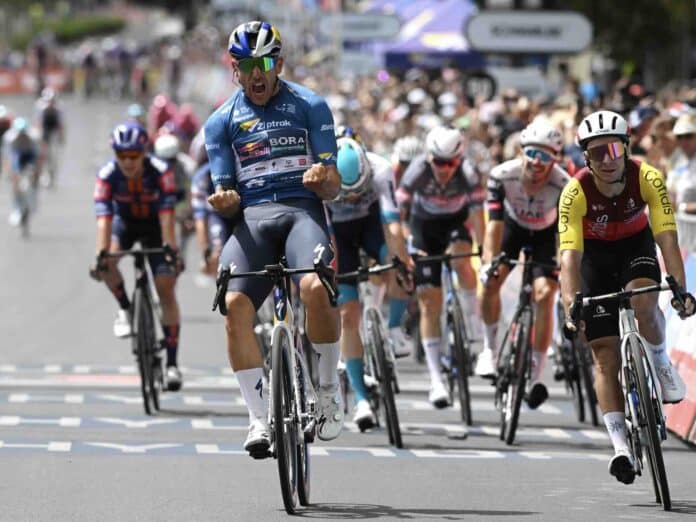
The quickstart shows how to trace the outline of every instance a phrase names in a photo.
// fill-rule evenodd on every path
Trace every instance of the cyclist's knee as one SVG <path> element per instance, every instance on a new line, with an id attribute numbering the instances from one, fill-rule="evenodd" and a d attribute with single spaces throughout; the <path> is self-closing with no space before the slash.
<path id="1" fill-rule="evenodd" d="M 536 303 L 543 304 L 551 303 L 555 296 L 558 285 L 553 281 L 547 278 L 539 278 L 534 281 L 534 299 Z"/>
<path id="2" fill-rule="evenodd" d="M 353 331 L 358 330 L 360 322 L 360 306 L 358 301 L 352 300 L 343 304 L 340 309 L 341 323 L 343 330 L 349 330 Z"/>
<path id="3" fill-rule="evenodd" d="M 418 296 L 419 307 L 423 315 L 429 318 L 438 318 L 441 311 L 442 303 L 442 295 L 439 288 L 429 288 L 421 291 Z"/>
<path id="4" fill-rule="evenodd" d="M 227 292 L 225 298 L 227 308 L 226 323 L 226 327 L 229 334 L 237 328 L 252 327 L 255 314 L 255 310 L 252 302 L 247 296 L 239 292 Z"/>
<path id="5" fill-rule="evenodd" d="M 327 292 L 320 279 L 316 274 L 309 274 L 300 280 L 300 295 L 301 299 L 307 308 L 318 309 L 324 308 L 327 309 L 332 308 L 330 305 Z"/>
<path id="6" fill-rule="evenodd" d="M 664 320 L 662 313 L 657 304 L 656 294 L 650 295 L 647 294 L 643 295 L 635 296 L 631 299 L 631 303 L 634 310 L 636 318 L 643 333 L 647 329 L 658 329 L 663 326 Z"/>
<path id="7" fill-rule="evenodd" d="M 596 372 L 606 377 L 617 377 L 620 365 L 620 356 L 618 348 L 618 341 L 616 337 L 604 337 L 592 341 L 591 345 Z"/>

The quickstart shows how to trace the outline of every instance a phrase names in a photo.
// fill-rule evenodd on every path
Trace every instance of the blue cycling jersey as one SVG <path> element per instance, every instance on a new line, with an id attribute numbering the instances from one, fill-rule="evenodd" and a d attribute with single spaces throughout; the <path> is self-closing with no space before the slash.
<path id="1" fill-rule="evenodd" d="M 280 88 L 264 107 L 255 105 L 239 90 L 210 116 L 205 125 L 206 148 L 210 162 L 213 186 L 221 186 L 225 189 L 234 189 L 240 194 L 242 208 L 263 203 L 296 198 L 319 200 L 318 196 L 304 187 L 302 181 L 303 173 L 314 163 L 335 164 L 337 151 L 332 115 L 324 99 L 309 89 L 295 83 L 279 80 Z"/>
<path id="2" fill-rule="evenodd" d="M 167 164 L 157 158 L 147 155 L 144 159 L 144 169 L 141 177 L 137 179 L 129 179 L 123 174 L 114 159 L 101 168 L 97 176 L 94 193 L 95 209 L 97 217 L 108 217 L 119 216 L 126 221 L 149 222 L 153 224 L 158 223 L 159 213 L 172 212 L 177 200 L 177 190 L 173 171 L 167 168 Z"/>

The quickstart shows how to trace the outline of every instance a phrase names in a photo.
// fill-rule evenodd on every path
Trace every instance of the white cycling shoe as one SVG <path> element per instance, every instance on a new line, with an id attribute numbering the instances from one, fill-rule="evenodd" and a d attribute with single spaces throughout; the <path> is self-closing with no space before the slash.
<path id="1" fill-rule="evenodd" d="M 400 326 L 389 328 L 389 336 L 391 340 L 391 344 L 394 355 L 397 358 L 407 357 L 413 353 L 413 343 L 411 339 L 407 338 Z"/>
<path id="2" fill-rule="evenodd" d="M 495 377 L 496 373 L 495 362 L 495 358 L 492 350 L 488 349 L 485 349 L 478 355 L 475 369 L 475 373 L 479 376 L 487 378 L 491 378 Z"/>
<path id="3" fill-rule="evenodd" d="M 250 425 L 247 437 L 244 444 L 244 449 L 249 452 L 250 456 L 255 459 L 262 459 L 270 456 L 269 447 L 270 449 L 270 438 L 268 426 L 263 419 L 257 418 L 252 421 Z"/>
<path id="4" fill-rule="evenodd" d="M 327 441 L 335 439 L 340 433 L 343 427 L 344 419 L 344 414 L 342 401 L 337 385 L 334 386 L 320 387 L 318 391 L 319 404 L 318 417 L 319 427 L 318 434 L 320 440 Z"/>
<path id="5" fill-rule="evenodd" d="M 656 366 L 655 371 L 657 375 L 657 378 L 660 383 L 663 402 L 667 404 L 677 403 L 684 399 L 686 392 L 686 387 L 676 368 L 671 364 L 664 366 Z"/>
<path id="6" fill-rule="evenodd" d="M 353 416 L 353 422 L 357 425 L 361 432 L 363 432 L 374 427 L 375 423 L 374 415 L 368 401 L 363 399 L 358 401 L 355 406 Z"/>
<path id="7" fill-rule="evenodd" d="M 434 407 L 438 409 L 442 409 L 449 406 L 449 394 L 444 385 L 441 381 L 436 381 L 431 382 L 431 387 L 429 393 L 429 400 Z"/>
<path id="8" fill-rule="evenodd" d="M 117 313 L 117 317 L 114 321 L 113 328 L 113 332 L 115 336 L 119 338 L 123 338 L 128 337 L 132 335 L 132 328 L 128 310 L 119 309 Z"/>
<path id="9" fill-rule="evenodd" d="M 181 371 L 175 366 L 168 366 L 166 369 L 166 383 L 168 391 L 179 391 L 182 386 L 183 380 Z"/>

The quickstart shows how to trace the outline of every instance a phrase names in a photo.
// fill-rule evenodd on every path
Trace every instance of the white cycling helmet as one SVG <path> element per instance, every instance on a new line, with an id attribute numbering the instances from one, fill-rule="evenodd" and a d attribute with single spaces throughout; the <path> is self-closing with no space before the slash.
<path id="1" fill-rule="evenodd" d="M 541 146 L 551 150 L 557 155 L 561 153 L 564 143 L 563 137 L 559 130 L 544 119 L 534 121 L 521 131 L 519 139 L 521 147 L 534 146 Z"/>
<path id="2" fill-rule="evenodd" d="M 163 159 L 174 159 L 180 150 L 180 146 L 178 138 L 171 134 L 166 134 L 156 138 L 154 145 L 154 151 L 156 156 Z"/>
<path id="3" fill-rule="evenodd" d="M 394 144 L 393 152 L 396 161 L 405 163 L 413 160 L 417 156 L 425 152 L 423 141 L 414 136 L 406 136 L 398 139 Z"/>
<path id="4" fill-rule="evenodd" d="M 586 150 L 588 142 L 595 138 L 606 136 L 618 136 L 626 143 L 628 143 L 630 134 L 630 128 L 626 120 L 620 114 L 606 110 L 601 110 L 592 113 L 583 119 L 578 127 L 577 134 L 577 139 L 578 143 L 583 150 Z"/>
<path id="5" fill-rule="evenodd" d="M 367 191 L 372 175 L 372 171 L 364 148 L 355 140 L 351 138 L 346 137 L 337 139 L 337 169 L 341 178 L 341 196 L 344 197 L 353 194 L 361 194 Z"/>
<path id="6" fill-rule="evenodd" d="M 463 151 L 463 139 L 461 134 L 457 129 L 441 126 L 437 126 L 428 132 L 426 139 L 426 149 L 429 154 L 436 158 L 445 160 L 449 160 L 462 155 Z"/>
<path id="7" fill-rule="evenodd" d="M 282 43 L 280 34 L 274 26 L 267 22 L 255 21 L 251 21 L 237 26 L 230 35 L 228 42 L 228 51 L 231 56 L 236 59 L 269 56 L 277 56 L 281 53 Z"/>

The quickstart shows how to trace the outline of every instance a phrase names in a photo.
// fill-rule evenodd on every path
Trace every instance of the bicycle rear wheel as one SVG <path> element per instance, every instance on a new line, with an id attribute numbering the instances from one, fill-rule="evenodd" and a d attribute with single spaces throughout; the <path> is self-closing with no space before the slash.
<path id="1" fill-rule="evenodd" d="M 372 343 L 373 352 L 379 382 L 382 401 L 384 405 L 384 415 L 390 443 L 398 448 L 402 448 L 403 446 L 401 433 L 395 401 L 394 392 L 394 382 L 395 376 L 393 370 L 392 364 L 387 358 L 385 350 L 385 343 L 382 335 L 381 320 L 377 311 L 373 309 L 368 311 L 366 318 L 366 329 L 370 337 L 369 342 Z"/>
<path id="2" fill-rule="evenodd" d="M 524 397 L 531 354 L 531 344 L 530 340 L 531 330 L 531 309 L 524 309 L 519 316 L 511 325 L 511 330 L 514 326 L 514 333 L 511 337 L 512 352 L 509 362 L 510 381 L 505 402 L 501 411 L 501 438 L 509 445 L 513 444 L 519 419 L 521 404 Z"/>
<path id="3" fill-rule="evenodd" d="M 469 426 L 472 424 L 471 401 L 468 382 L 470 362 L 468 339 L 461 309 L 455 301 L 448 310 L 447 319 L 447 340 L 450 348 L 451 362 L 450 372 L 454 372 L 457 385 L 461 419 Z"/>
<path id="4" fill-rule="evenodd" d="M 155 384 L 154 373 L 155 343 L 156 345 L 154 318 L 151 302 L 145 290 L 136 288 L 133 301 L 134 319 L 136 334 L 133 338 L 135 355 L 137 359 L 140 376 L 141 391 L 145 413 L 152 416 L 154 410 L 159 409 L 158 391 Z"/>
<path id="5" fill-rule="evenodd" d="M 648 363 L 644 360 L 645 346 L 642 350 L 636 339 L 629 339 L 629 343 L 632 361 L 635 366 L 634 370 L 637 377 L 637 389 L 641 416 L 639 420 L 642 433 L 641 443 L 647 446 L 647 454 L 657 503 L 661 502 L 665 511 L 671 510 L 671 500 L 668 482 L 661 447 L 661 438 L 658 430 L 656 408 L 654 401 L 658 400 L 657 395 L 652 388 L 656 385 L 654 378 L 648 381 L 647 374 Z M 658 420 L 663 423 L 663 418 Z"/>
<path id="6" fill-rule="evenodd" d="M 275 447 L 275 455 L 277 460 L 283 501 L 286 512 L 292 515 L 295 511 L 297 494 L 297 456 L 297 434 L 295 425 L 294 400 L 289 359 L 290 341 L 287 332 L 284 328 L 279 328 L 272 343 L 271 387 L 272 395 L 272 416 Z"/>

